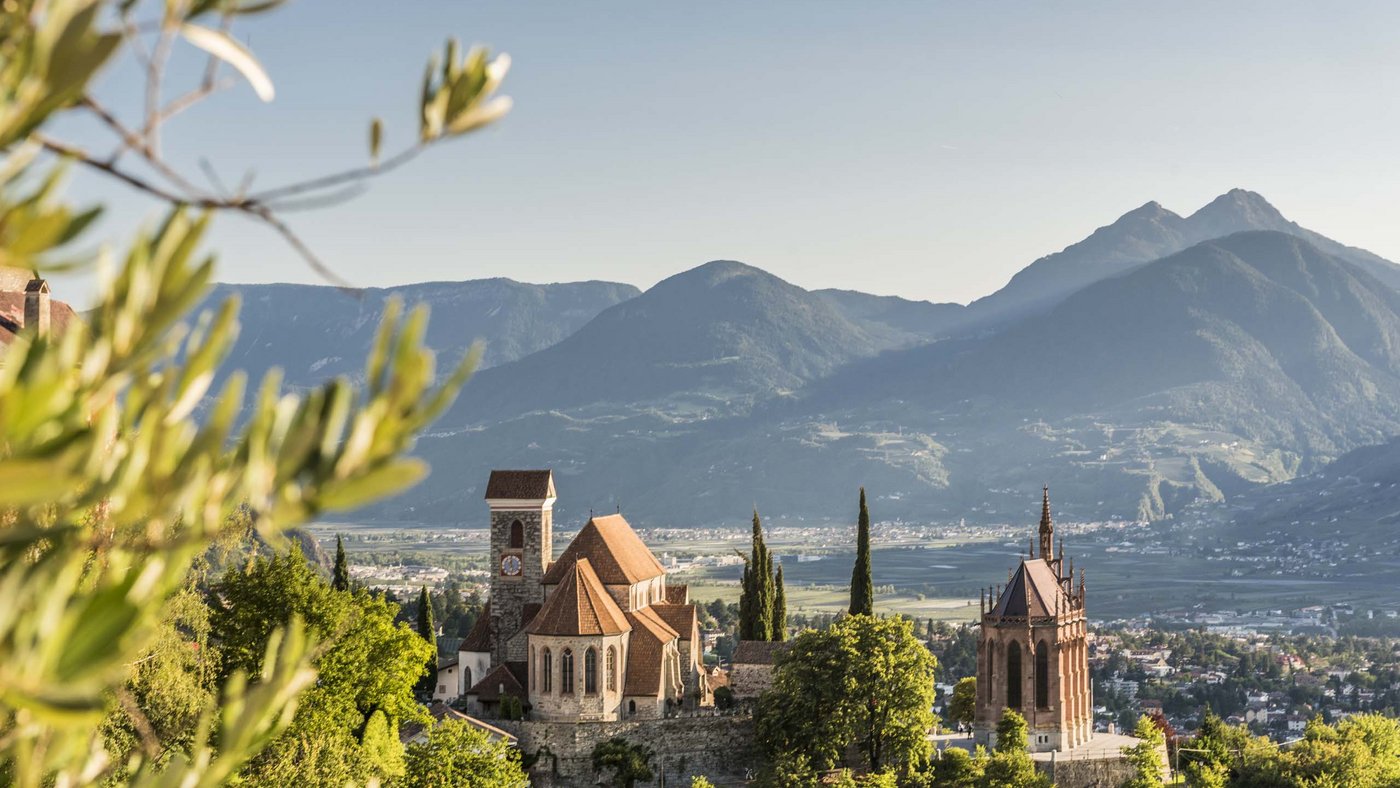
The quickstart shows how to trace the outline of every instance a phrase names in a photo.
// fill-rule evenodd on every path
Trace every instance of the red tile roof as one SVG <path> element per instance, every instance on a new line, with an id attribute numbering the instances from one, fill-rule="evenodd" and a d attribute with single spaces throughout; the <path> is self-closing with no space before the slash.
<path id="1" fill-rule="evenodd" d="M 620 514 L 592 517 L 541 579 L 547 586 L 560 583 L 574 561 L 584 557 L 589 560 L 599 579 L 606 585 L 629 585 L 666 574 L 664 568 Z"/>
<path id="2" fill-rule="evenodd" d="M 570 564 L 570 569 L 526 628 L 526 633 L 544 635 L 615 635 L 628 631 L 631 627 L 622 611 L 603 586 L 587 558 L 580 558 Z"/>
<path id="3" fill-rule="evenodd" d="M 522 700 L 526 700 L 526 693 L 521 683 L 507 665 L 499 665 L 468 690 L 467 694 L 476 696 L 480 702 L 488 703 L 499 701 L 503 695 L 516 697 Z"/>
<path id="4" fill-rule="evenodd" d="M 677 585 L 668 584 L 666 588 L 666 604 L 683 605 L 689 603 L 688 594 L 688 586 L 683 584 Z"/>
<path id="5" fill-rule="evenodd" d="M 661 692 L 662 684 L 664 646 L 678 637 L 678 633 L 647 607 L 625 614 L 633 627 L 627 655 L 624 695 L 656 696 Z"/>
<path id="6" fill-rule="evenodd" d="M 472 628 L 467 636 L 459 646 L 459 651 L 464 652 L 486 653 L 491 651 L 490 636 L 490 606 L 489 601 L 483 608 Z"/>
<path id="7" fill-rule="evenodd" d="M 485 499 L 539 500 L 556 496 L 551 471 L 547 470 L 493 470 L 490 474 L 485 494 Z"/>
<path id="8" fill-rule="evenodd" d="M 12 342 L 23 326 L 25 299 L 25 292 L 0 291 L 0 345 L 7 345 Z M 50 302 L 50 330 L 55 337 L 61 335 L 71 323 L 78 321 L 77 315 L 67 303 L 55 300 Z"/>
<path id="9" fill-rule="evenodd" d="M 685 640 L 694 640 L 698 631 L 698 620 L 697 611 L 695 605 L 661 604 L 649 606 L 670 628 L 677 632 L 680 639 Z"/>

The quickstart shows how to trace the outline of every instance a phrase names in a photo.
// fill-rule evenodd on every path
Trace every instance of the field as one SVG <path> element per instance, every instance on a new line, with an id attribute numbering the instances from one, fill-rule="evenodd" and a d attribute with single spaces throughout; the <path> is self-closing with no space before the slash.
<path id="1" fill-rule="evenodd" d="M 1346 573 L 1265 570 L 1174 549 L 1170 541 L 1141 530 L 1085 530 L 1077 534 L 1070 525 L 1067 547 L 1075 569 L 1085 568 L 1090 615 L 1099 620 L 1223 610 L 1285 609 L 1340 602 L 1393 608 L 1393 588 L 1400 584 L 1400 565 L 1384 557 L 1346 568 Z M 975 619 L 980 591 L 1004 581 L 1026 551 L 1031 529 L 960 529 L 951 537 L 946 530 L 877 526 L 872 560 L 877 610 L 951 621 Z M 337 534 L 344 534 L 351 562 L 386 567 L 431 566 L 465 573 L 473 579 L 486 577 L 487 530 L 439 525 L 324 523 L 309 528 L 330 552 Z M 847 607 L 849 577 L 854 558 L 852 529 L 836 527 L 771 528 L 768 546 L 782 560 L 790 612 L 836 611 Z M 749 531 L 739 528 L 686 531 L 675 529 L 642 530 L 641 535 L 657 556 L 685 566 L 697 557 L 729 557 L 748 548 Z M 741 565 L 684 567 L 674 572 L 672 582 L 689 584 L 691 599 L 738 601 Z M 556 551 L 561 551 L 573 534 L 556 531 Z"/>

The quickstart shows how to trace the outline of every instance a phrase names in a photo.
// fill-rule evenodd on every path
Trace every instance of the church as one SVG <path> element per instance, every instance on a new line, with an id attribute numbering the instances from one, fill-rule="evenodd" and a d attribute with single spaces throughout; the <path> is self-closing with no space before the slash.
<path id="1" fill-rule="evenodd" d="M 1011 573 L 1005 586 L 987 590 L 982 596 L 973 740 L 989 747 L 995 747 L 996 727 L 1005 709 L 1017 710 L 1028 722 L 1028 738 L 1031 752 L 1071 751 L 1089 744 L 1094 735 L 1092 693 L 1088 661 L 1084 574 L 1082 568 L 1077 589 L 1074 582 L 1072 562 L 1067 566 L 1062 546 L 1056 553 L 1048 490 L 1044 488 L 1038 539 L 1032 538 L 1030 552 Z"/>
<path id="2" fill-rule="evenodd" d="M 518 702 L 531 719 L 564 722 L 660 719 L 683 710 L 713 704 L 703 664 L 697 614 L 684 585 L 668 585 L 666 571 L 621 514 L 592 517 L 555 560 L 551 520 L 557 495 L 550 470 L 495 470 L 490 473 L 485 496 L 490 518 L 490 592 L 485 611 L 459 647 L 457 657 L 439 667 L 438 698 L 464 697 L 469 712 L 497 717 L 506 703 Z"/>

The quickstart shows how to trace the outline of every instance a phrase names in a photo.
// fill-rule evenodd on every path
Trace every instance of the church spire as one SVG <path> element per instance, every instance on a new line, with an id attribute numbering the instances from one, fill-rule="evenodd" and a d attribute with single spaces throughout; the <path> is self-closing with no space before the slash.
<path id="1" fill-rule="evenodd" d="M 1053 558 L 1053 526 L 1051 518 L 1048 491 L 1048 485 L 1044 485 L 1043 492 L 1042 512 L 1039 529 L 1040 556 L 1048 561 Z"/>

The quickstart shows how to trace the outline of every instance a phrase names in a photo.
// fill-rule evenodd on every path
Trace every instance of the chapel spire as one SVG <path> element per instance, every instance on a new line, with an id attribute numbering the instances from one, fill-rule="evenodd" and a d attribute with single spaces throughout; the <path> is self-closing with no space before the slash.
<path id="1" fill-rule="evenodd" d="M 1048 485 L 1044 485 L 1043 492 L 1042 513 L 1039 528 L 1040 557 L 1048 561 L 1053 559 L 1053 527 L 1050 510 L 1050 505 L 1048 493 Z"/>

